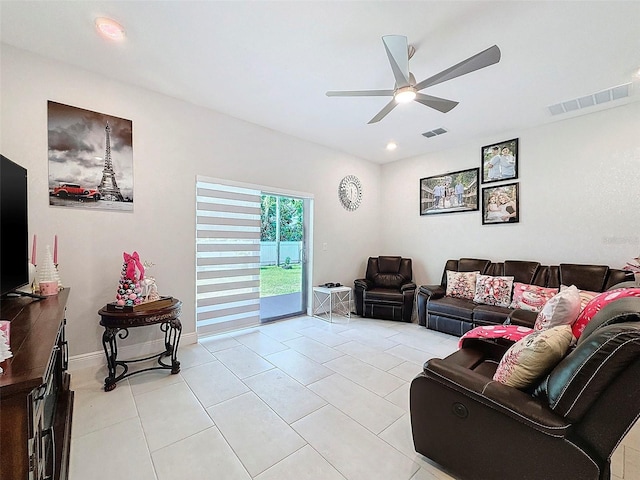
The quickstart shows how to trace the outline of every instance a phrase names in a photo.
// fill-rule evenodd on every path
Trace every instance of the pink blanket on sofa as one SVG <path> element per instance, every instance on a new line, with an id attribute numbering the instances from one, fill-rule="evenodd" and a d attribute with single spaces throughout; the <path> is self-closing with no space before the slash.
<path id="1" fill-rule="evenodd" d="M 528 327 L 513 325 L 495 325 L 491 326 L 483 326 L 474 328 L 463 335 L 460 339 L 458 344 L 458 348 L 462 348 L 466 339 L 473 338 L 485 338 L 489 339 L 502 338 L 516 342 L 533 332 L 534 330 Z"/>

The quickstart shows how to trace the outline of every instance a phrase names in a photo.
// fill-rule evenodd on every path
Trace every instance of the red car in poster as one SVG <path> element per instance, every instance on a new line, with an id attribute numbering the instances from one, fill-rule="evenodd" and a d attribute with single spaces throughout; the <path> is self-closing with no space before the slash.
<path id="1" fill-rule="evenodd" d="M 98 202 L 101 196 L 99 190 L 90 188 L 83 187 L 78 184 L 68 183 L 64 183 L 59 186 L 54 188 L 53 195 L 60 198 L 90 198 Z"/>

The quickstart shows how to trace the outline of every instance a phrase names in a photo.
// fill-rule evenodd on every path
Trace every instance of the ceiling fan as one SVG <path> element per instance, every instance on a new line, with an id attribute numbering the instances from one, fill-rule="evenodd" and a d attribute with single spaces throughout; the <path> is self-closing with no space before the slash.
<path id="1" fill-rule="evenodd" d="M 394 109 L 398 103 L 407 103 L 413 100 L 446 114 L 459 103 L 454 101 L 419 93 L 423 89 L 472 72 L 499 62 L 501 55 L 500 49 L 495 45 L 437 74 L 417 83 L 414 76 L 409 70 L 409 60 L 415 52 L 415 48 L 408 45 L 407 37 L 399 35 L 387 35 L 382 37 L 385 48 L 395 79 L 395 88 L 390 90 L 340 91 L 329 91 L 325 94 L 330 97 L 377 96 L 389 96 L 394 97 L 383 109 L 367 123 L 370 124 L 378 122 Z"/>

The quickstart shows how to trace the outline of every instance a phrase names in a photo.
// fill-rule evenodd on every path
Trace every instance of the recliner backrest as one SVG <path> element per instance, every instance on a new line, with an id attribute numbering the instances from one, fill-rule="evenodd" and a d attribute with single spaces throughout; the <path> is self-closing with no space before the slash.
<path id="1" fill-rule="evenodd" d="M 610 303 L 595 315 L 581 336 L 576 348 L 565 357 L 536 389 L 534 395 L 540 398 L 545 398 L 553 411 L 573 422 L 578 422 L 622 371 L 640 361 L 640 297 L 628 297 Z M 611 408 L 625 408 L 622 404 Z M 636 390 L 640 387 L 636 381 Z"/>
<path id="2" fill-rule="evenodd" d="M 507 260 L 504 263 L 503 275 L 508 276 L 514 276 L 514 281 L 527 284 L 533 284 L 537 272 L 540 266 L 540 262 L 529 261 Z"/>
<path id="3" fill-rule="evenodd" d="M 491 260 L 468 258 L 462 258 L 458 261 L 458 265 L 457 272 L 469 272 L 478 271 L 482 274 L 486 274 L 487 270 L 491 264 Z"/>
<path id="4" fill-rule="evenodd" d="M 603 327 L 592 334 L 562 361 L 550 374 L 547 381 L 547 399 L 552 410 L 572 422 L 578 422 L 608 386 L 621 372 L 640 358 L 640 321 L 636 322 L 615 324 Z M 621 404 L 614 408 L 624 408 Z"/>
<path id="5" fill-rule="evenodd" d="M 615 269 L 610 269 L 605 283 L 605 288 L 602 290 L 608 290 L 612 287 L 620 283 L 634 280 L 633 272 L 627 270 Z"/>
<path id="6" fill-rule="evenodd" d="M 537 270 L 531 284 L 538 286 L 554 288 L 558 288 L 558 286 L 550 282 L 552 267 L 546 266 L 541 265 Z M 559 281 L 554 282 L 559 285 Z"/>
<path id="7" fill-rule="evenodd" d="M 559 277 L 561 285 L 571 286 L 575 285 L 578 289 L 598 292 L 602 292 L 605 288 L 605 284 L 609 271 L 609 267 L 601 265 L 562 264 L 559 264 Z"/>
<path id="8" fill-rule="evenodd" d="M 388 288 L 399 288 L 403 285 L 412 281 L 412 263 L 411 259 L 398 256 L 380 256 L 378 257 L 370 257 L 367 264 L 366 278 L 374 283 L 375 287 Z"/>
<path id="9" fill-rule="evenodd" d="M 462 258 L 458 260 L 449 259 L 446 263 L 443 271 L 443 275 L 441 281 L 441 286 L 445 288 L 447 287 L 447 271 L 464 272 L 469 272 L 478 271 L 482 274 L 486 274 L 491 265 L 491 260 L 468 258 Z"/>

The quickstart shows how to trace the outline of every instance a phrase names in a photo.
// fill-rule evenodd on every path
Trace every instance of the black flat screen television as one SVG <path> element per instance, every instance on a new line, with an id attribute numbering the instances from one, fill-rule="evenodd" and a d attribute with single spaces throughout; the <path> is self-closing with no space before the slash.
<path id="1" fill-rule="evenodd" d="M 29 283 L 29 273 L 28 268 L 29 256 L 27 190 L 27 170 L 0 154 L 0 297 Z"/>

